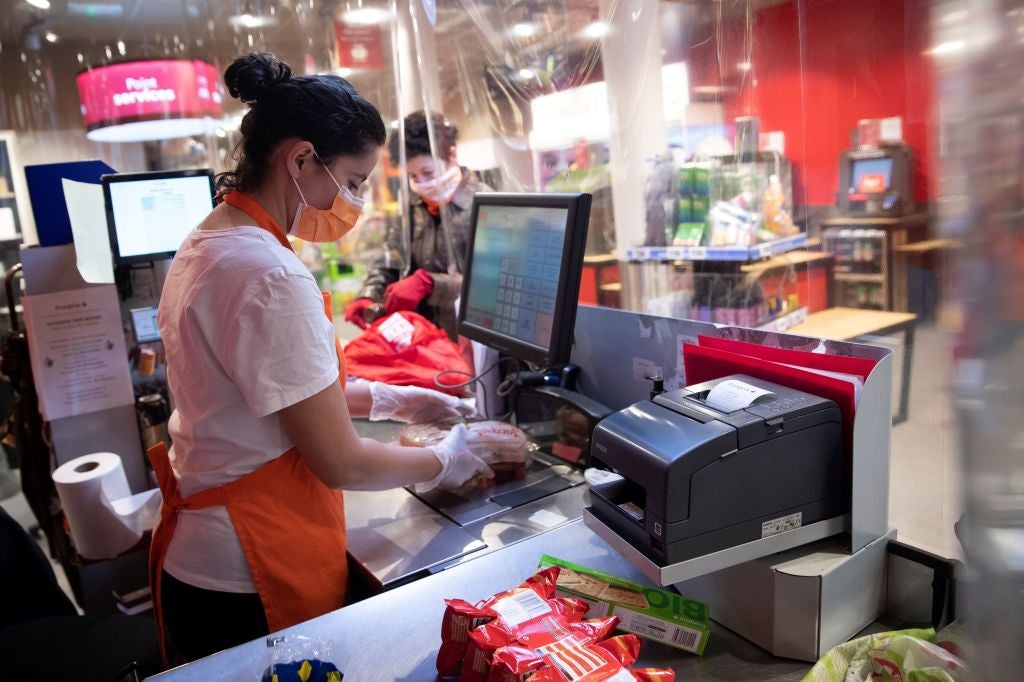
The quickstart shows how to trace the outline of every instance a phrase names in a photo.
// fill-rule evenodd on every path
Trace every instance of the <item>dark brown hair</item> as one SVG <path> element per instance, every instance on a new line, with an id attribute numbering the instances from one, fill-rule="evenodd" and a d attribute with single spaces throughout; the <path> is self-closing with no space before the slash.
<path id="1" fill-rule="evenodd" d="M 417 111 L 408 115 L 404 120 L 405 150 L 407 160 L 420 155 L 431 155 L 427 116 L 424 111 Z M 458 129 L 440 114 L 435 113 L 430 115 L 430 123 L 439 155 L 443 159 L 447 159 L 449 151 L 456 144 L 458 137 Z M 397 164 L 399 160 L 398 147 L 398 136 L 396 131 L 389 142 L 389 152 L 392 164 Z"/>
<path id="2" fill-rule="evenodd" d="M 386 138 L 386 130 L 378 110 L 359 94 L 347 80 L 334 75 L 293 76 L 289 65 L 270 54 L 254 52 L 235 60 L 225 71 L 224 80 L 229 94 L 251 107 L 240 123 L 242 138 L 235 170 L 220 174 L 217 179 L 218 190 L 231 189 L 247 192 L 260 188 L 266 177 L 270 155 L 280 142 L 290 137 L 310 141 L 322 163 L 328 164 L 338 157 L 360 155 L 372 146 L 382 146 Z"/>

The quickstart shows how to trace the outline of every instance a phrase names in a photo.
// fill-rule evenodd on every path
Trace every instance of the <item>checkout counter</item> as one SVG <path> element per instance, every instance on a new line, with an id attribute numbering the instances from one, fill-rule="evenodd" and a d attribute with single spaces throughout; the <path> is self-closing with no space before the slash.
<path id="1" fill-rule="evenodd" d="M 583 459 L 556 458 L 557 448 L 535 454 L 523 477 L 465 497 L 445 493 L 415 494 L 407 490 L 345 493 L 350 561 L 370 597 L 282 632 L 326 639 L 334 649 L 325 655 L 350 679 L 433 679 L 445 598 L 476 601 L 516 585 L 535 571 L 541 555 L 547 554 L 641 583 L 668 586 L 709 605 L 711 617 L 746 639 L 716 626 L 703 656 L 696 657 L 649 640 L 642 649 L 638 665 L 670 667 L 685 677 L 800 679 L 822 652 L 871 625 L 884 609 L 886 549 L 895 532 L 887 526 L 892 357 L 886 349 L 650 316 L 618 310 L 561 305 L 577 297 L 565 284 L 579 278 L 556 248 L 582 253 L 586 206 L 536 206 L 522 195 L 478 195 L 474 208 L 473 251 L 466 268 L 459 332 L 546 369 L 569 360 L 579 369 L 577 392 L 615 412 L 596 426 Z M 687 365 L 683 344 L 699 342 L 705 350 L 719 342 L 786 353 L 813 350 L 863 368 L 856 411 L 841 395 L 793 390 L 769 374 L 791 365 L 748 357 L 733 370 L 700 379 L 690 376 L 704 369 Z M 156 677 L 162 680 L 256 680 L 269 661 L 263 642 L 254 641 Z M 620 478 L 588 487 L 581 470 L 588 457 L 614 467 Z M 360 434 L 391 441 L 398 425 L 362 423 Z M 546 294 L 548 302 L 549 343 L 537 344 Z M 551 277 L 549 294 L 528 291 L 531 267 L 535 284 Z M 740 406 L 719 403 L 723 389 L 739 390 Z M 489 258 L 488 267 L 474 272 L 473 263 Z M 477 240 L 492 243 L 477 254 Z M 531 376 L 543 384 L 550 372 Z"/>
<path id="2" fill-rule="evenodd" d="M 282 631 L 282 635 L 304 635 L 328 640 L 333 648 L 330 658 L 349 681 L 436 680 L 435 658 L 440 644 L 440 630 L 445 598 L 458 597 L 473 602 L 515 585 L 536 570 L 539 558 L 544 552 L 639 582 L 650 582 L 577 519 L 559 527 L 433 575 Z M 811 664 L 777 658 L 715 624 L 704 656 L 697 657 L 652 641 L 645 641 L 636 666 L 671 667 L 678 673 L 677 679 L 748 679 L 801 680 Z M 148 679 L 164 682 L 208 682 L 258 680 L 269 660 L 264 640 L 256 640 Z"/>
<path id="3" fill-rule="evenodd" d="M 420 497 L 404 488 L 382 491 L 349 491 L 345 492 L 348 547 L 353 577 L 362 581 L 362 591 L 373 593 L 386 591 L 538 535 L 580 517 L 585 504 L 586 488 L 581 470 L 542 455 L 530 464 L 523 479 L 503 483 L 471 498 L 442 494 Z M 356 428 L 360 435 L 386 441 L 397 440 L 400 425 L 392 422 L 356 421 Z"/>
<path id="4" fill-rule="evenodd" d="M 316 636 L 332 643 L 330 658 L 351 680 L 435 679 L 434 659 L 439 646 L 444 599 L 456 597 L 473 602 L 517 584 L 535 571 L 541 554 L 548 554 L 645 584 L 675 584 L 690 577 L 685 573 L 668 574 L 622 534 L 595 527 L 588 485 L 573 485 L 530 502 L 461 524 L 403 489 L 369 493 L 346 493 L 350 557 L 355 570 L 376 578 L 383 592 L 287 630 L 283 634 Z M 667 376 L 679 376 L 678 341 L 704 335 L 753 341 L 779 348 L 814 348 L 819 342 L 789 335 L 757 333 L 696 322 L 659 318 L 610 309 L 580 307 L 577 320 L 577 343 L 572 359 L 581 367 L 581 390 L 617 411 L 650 397 L 651 385 L 623 362 L 608 363 L 626 347 L 633 356 L 660 363 Z M 682 584 L 680 592 L 711 604 L 712 634 L 704 655 L 698 657 L 652 641 L 645 642 L 637 665 L 671 667 L 683 678 L 801 680 L 811 663 L 772 656 L 766 648 L 736 634 L 719 623 L 729 607 L 708 598 L 719 586 L 691 581 L 695 593 Z M 856 506 L 838 517 L 846 546 L 837 550 L 835 539 L 803 538 L 800 544 L 820 562 L 841 562 L 856 542 L 884 547 L 891 533 L 883 524 L 887 516 L 887 456 L 884 473 L 868 469 L 847 472 L 855 489 L 872 490 L 874 495 L 860 495 L 873 511 Z M 264 641 L 254 641 L 154 677 L 158 680 L 255 680 L 269 662 Z M 826 426 L 834 415 L 828 403 L 793 394 L 780 397 L 786 404 L 786 414 L 814 415 L 811 434 L 825 435 L 834 445 L 835 431 Z M 849 637 L 864 629 L 881 632 L 899 624 L 876 619 L 885 603 L 884 566 L 882 574 L 868 572 L 876 590 L 876 610 L 843 637 Z M 891 373 L 891 351 L 857 344 L 828 342 L 828 352 L 854 358 L 872 358 Z M 890 386 L 868 385 L 864 391 L 878 391 L 878 404 L 864 396 L 858 414 L 888 425 L 891 395 Z M 398 424 L 359 424 L 362 434 L 381 438 L 398 432 Z M 888 439 L 877 442 L 859 432 L 873 427 L 867 420 L 854 426 L 854 436 L 888 453 Z M 658 395 L 649 409 L 674 403 L 687 396 L 677 390 Z M 747 418 L 739 427 L 766 429 L 774 415 Z M 843 590 L 829 607 L 844 611 L 849 592 Z M 828 536 L 837 532 L 830 507 L 825 513 Z M 745 563 L 717 572 L 723 574 L 757 563 L 744 556 Z M 787 549 L 783 546 L 771 545 L 758 556 Z M 770 543 L 787 535 L 781 532 L 765 539 Z M 880 521 L 882 530 L 864 531 Z M 741 572 L 731 579 L 746 579 Z"/>

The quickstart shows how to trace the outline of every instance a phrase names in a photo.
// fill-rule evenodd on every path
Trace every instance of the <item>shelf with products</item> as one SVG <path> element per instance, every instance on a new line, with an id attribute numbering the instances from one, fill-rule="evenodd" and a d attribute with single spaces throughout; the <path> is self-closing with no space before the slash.
<path id="1" fill-rule="evenodd" d="M 625 270 L 626 276 L 625 292 L 627 307 L 660 316 L 753 328 L 763 328 L 779 331 L 802 320 L 804 315 L 826 307 L 829 266 L 832 258 L 826 254 L 815 254 L 807 258 L 799 258 L 796 267 L 777 264 L 750 272 L 742 272 L 736 264 L 719 262 L 630 263 Z"/>
<path id="2" fill-rule="evenodd" d="M 644 244 L 623 250 L 628 261 L 716 261 L 749 262 L 802 247 L 806 244 L 807 236 L 798 226 L 800 221 L 793 218 L 791 171 L 789 161 L 777 153 L 763 152 L 755 157 L 724 156 L 677 164 L 671 156 L 654 157 L 645 187 L 646 214 Z"/>
<path id="3" fill-rule="evenodd" d="M 924 238 L 928 230 L 929 215 L 925 213 L 917 213 L 905 216 L 842 216 L 822 221 L 822 247 L 835 255 L 832 306 L 884 311 L 906 311 L 909 305 L 906 260 L 894 257 L 910 244 Z"/>
<path id="4" fill-rule="evenodd" d="M 795 235 L 751 246 L 639 246 L 626 249 L 626 259 L 632 261 L 726 261 L 746 263 L 804 247 L 808 241 L 805 233 Z"/>
<path id="5" fill-rule="evenodd" d="M 763 322 L 755 327 L 759 330 L 780 333 L 785 331 L 794 326 L 802 323 L 806 320 L 808 313 L 808 307 L 800 307 L 788 313 L 781 314 L 767 321 Z"/>
<path id="6" fill-rule="evenodd" d="M 837 272 L 833 274 L 836 281 L 849 282 L 861 282 L 884 283 L 886 280 L 886 276 L 882 274 L 854 274 Z"/>

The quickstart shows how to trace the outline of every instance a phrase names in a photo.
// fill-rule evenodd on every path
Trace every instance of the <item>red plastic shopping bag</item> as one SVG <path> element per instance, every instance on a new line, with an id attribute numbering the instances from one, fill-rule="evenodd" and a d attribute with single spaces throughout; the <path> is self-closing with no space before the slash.
<path id="1" fill-rule="evenodd" d="M 444 370 L 453 370 L 464 373 L 463 377 L 452 375 L 442 378 L 442 383 L 459 384 L 470 376 L 472 368 L 468 365 L 458 345 L 449 339 L 446 333 L 421 315 L 411 311 L 400 311 L 376 321 L 360 335 L 345 345 L 344 352 L 347 371 L 350 376 L 397 385 L 410 385 L 441 390 L 434 381 L 435 375 Z M 445 391 L 454 395 L 462 395 L 463 388 L 455 388 Z"/>

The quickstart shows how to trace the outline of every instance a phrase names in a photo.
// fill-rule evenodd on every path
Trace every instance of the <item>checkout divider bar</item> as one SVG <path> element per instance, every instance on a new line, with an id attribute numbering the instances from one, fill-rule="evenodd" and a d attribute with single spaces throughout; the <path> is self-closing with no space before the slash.
<path id="1" fill-rule="evenodd" d="M 764 538 L 692 559 L 662 567 L 655 563 L 595 516 L 587 509 L 583 509 L 584 524 L 599 537 L 620 553 L 649 579 L 659 586 L 669 586 L 739 564 L 830 537 L 849 530 L 850 515 L 838 516 Z"/>

